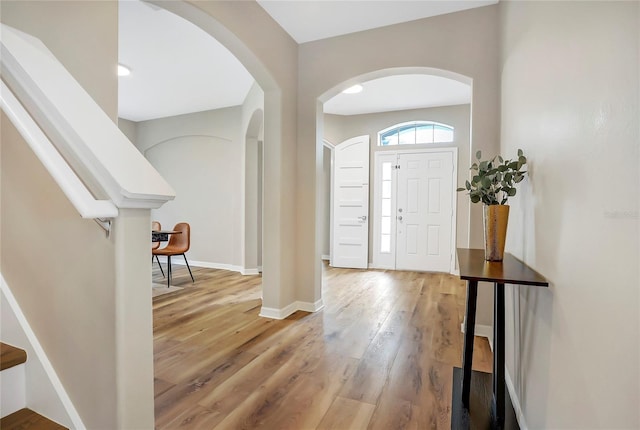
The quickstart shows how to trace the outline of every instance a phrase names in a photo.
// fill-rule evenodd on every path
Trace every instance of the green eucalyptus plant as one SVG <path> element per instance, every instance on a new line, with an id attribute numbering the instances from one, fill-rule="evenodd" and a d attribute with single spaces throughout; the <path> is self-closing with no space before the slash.
<path id="1" fill-rule="evenodd" d="M 481 202 L 486 205 L 505 205 L 509 197 L 516 196 L 516 190 L 515 185 L 523 180 L 526 172 L 521 169 L 526 165 L 527 160 L 521 149 L 518 149 L 518 160 L 504 160 L 500 155 L 488 160 L 481 161 L 481 151 L 477 151 L 476 156 L 478 161 L 473 163 L 470 170 L 475 172 L 471 180 L 466 180 L 464 188 L 458 188 L 457 191 L 467 191 L 472 203 L 476 203 Z"/>

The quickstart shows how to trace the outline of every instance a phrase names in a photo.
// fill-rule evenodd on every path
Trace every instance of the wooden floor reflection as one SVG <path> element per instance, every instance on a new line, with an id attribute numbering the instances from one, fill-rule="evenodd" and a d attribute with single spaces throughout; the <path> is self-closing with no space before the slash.
<path id="1" fill-rule="evenodd" d="M 196 281 L 193 285 L 186 268 L 176 267 L 172 283 L 185 289 L 154 298 L 155 417 L 157 429 L 362 429 L 450 429 L 453 366 L 461 367 L 462 336 L 460 326 L 464 315 L 465 285 L 457 277 L 445 274 L 392 271 L 366 271 L 324 267 L 323 276 L 323 310 L 316 313 L 297 312 L 285 320 L 272 320 L 258 317 L 261 305 L 261 278 L 221 270 L 193 268 Z M 492 359 L 487 339 L 476 338 L 473 369 L 490 372 Z M 153 282 L 163 282 L 156 265 Z"/>

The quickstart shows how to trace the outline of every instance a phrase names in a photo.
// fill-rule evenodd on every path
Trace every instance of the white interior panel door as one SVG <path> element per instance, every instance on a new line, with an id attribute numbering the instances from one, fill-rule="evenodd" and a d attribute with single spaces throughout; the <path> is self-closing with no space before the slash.
<path id="1" fill-rule="evenodd" d="M 453 208 L 452 204 L 453 194 L 453 154 L 449 152 L 425 152 L 415 153 L 399 154 L 399 162 L 396 219 L 396 268 L 400 270 L 418 270 L 446 272 L 450 271 L 452 254 L 451 241 Z"/>
<path id="2" fill-rule="evenodd" d="M 368 264 L 369 164 L 369 135 L 349 139 L 336 146 L 334 152 L 333 211 L 333 238 L 332 263 L 333 267 L 354 268 L 367 268 Z"/>

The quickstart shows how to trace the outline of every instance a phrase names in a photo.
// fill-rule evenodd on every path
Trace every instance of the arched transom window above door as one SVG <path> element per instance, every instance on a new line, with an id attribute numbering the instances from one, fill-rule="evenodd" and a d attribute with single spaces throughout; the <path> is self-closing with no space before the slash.
<path id="1" fill-rule="evenodd" d="M 444 143 L 450 143 L 454 141 L 454 127 L 444 124 L 431 121 L 414 121 L 397 124 L 378 132 L 378 146 L 412 145 L 419 144 Z"/>

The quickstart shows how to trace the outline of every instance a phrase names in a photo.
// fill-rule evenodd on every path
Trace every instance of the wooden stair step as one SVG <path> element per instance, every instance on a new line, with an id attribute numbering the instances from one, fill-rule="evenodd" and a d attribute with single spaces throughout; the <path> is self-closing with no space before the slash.
<path id="1" fill-rule="evenodd" d="M 4 343 L 0 343 L 0 370 L 4 370 L 12 367 L 26 362 L 27 356 L 26 351 Z"/>
<path id="2" fill-rule="evenodd" d="M 62 426 L 35 412 L 27 408 L 24 408 L 13 413 L 1 419 L 0 420 L 0 428 L 3 430 L 24 430 L 28 429 L 33 430 L 68 430 L 66 427 Z"/>

